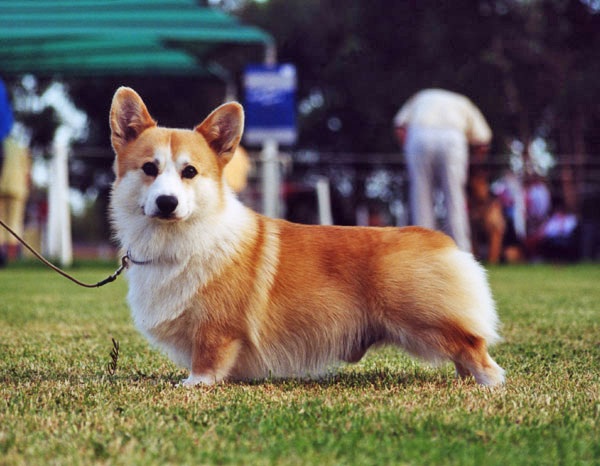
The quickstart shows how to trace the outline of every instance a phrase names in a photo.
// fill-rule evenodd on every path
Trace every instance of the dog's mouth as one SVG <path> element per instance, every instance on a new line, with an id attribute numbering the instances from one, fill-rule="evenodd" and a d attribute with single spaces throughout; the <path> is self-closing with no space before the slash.
<path id="1" fill-rule="evenodd" d="M 180 217 L 173 213 L 168 214 L 159 212 L 148 216 L 149 217 L 153 219 L 156 219 L 163 222 L 172 223 L 178 222 L 183 220 L 184 219 Z"/>
<path id="2" fill-rule="evenodd" d="M 145 206 L 140 206 L 140 213 L 145 217 L 162 222 L 169 223 L 173 223 L 178 222 L 183 220 L 185 218 L 178 216 L 175 212 L 167 213 L 158 211 L 156 212 L 152 212 L 148 213 L 144 207 Z"/>

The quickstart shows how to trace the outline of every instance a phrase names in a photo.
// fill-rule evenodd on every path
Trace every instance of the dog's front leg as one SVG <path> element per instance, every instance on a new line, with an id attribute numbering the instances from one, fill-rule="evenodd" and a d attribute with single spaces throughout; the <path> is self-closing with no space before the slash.
<path id="1" fill-rule="evenodd" d="M 241 348 L 241 340 L 225 336 L 210 335 L 206 332 L 197 332 L 192 343 L 192 354 L 191 369 L 189 377 L 181 382 L 182 386 L 211 385 L 220 382 L 227 378 L 237 359 Z"/>

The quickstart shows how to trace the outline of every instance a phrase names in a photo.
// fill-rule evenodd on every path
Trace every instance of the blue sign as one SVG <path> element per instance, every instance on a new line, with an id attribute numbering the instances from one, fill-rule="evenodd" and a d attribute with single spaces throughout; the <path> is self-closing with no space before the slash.
<path id="1" fill-rule="evenodd" d="M 246 68 L 244 76 L 245 102 L 245 123 L 244 142 L 249 145 L 259 145 L 268 139 L 274 140 L 283 145 L 290 145 L 295 143 L 297 137 L 295 96 L 297 79 L 295 66 L 290 64 L 281 64 L 279 65 L 251 65 Z"/>

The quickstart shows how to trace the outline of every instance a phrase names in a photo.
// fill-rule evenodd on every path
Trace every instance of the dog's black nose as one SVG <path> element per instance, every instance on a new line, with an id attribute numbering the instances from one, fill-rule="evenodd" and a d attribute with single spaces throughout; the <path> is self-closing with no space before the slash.
<path id="1" fill-rule="evenodd" d="M 159 210 L 161 215 L 165 216 L 170 214 L 174 212 L 178 205 L 178 201 L 177 197 L 170 195 L 160 195 L 156 200 L 156 204 Z"/>

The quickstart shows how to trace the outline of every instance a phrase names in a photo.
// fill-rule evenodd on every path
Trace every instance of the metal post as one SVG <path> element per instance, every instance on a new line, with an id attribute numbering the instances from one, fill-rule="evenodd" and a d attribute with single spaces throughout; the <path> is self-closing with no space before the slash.
<path id="1" fill-rule="evenodd" d="M 263 149 L 261 154 L 262 168 L 262 183 L 263 205 L 263 213 L 267 216 L 275 218 L 280 217 L 280 200 L 281 176 L 278 155 L 278 144 L 276 140 L 272 139 L 266 139 L 263 144 Z"/>
<path id="2" fill-rule="evenodd" d="M 280 204 L 281 176 L 278 155 L 278 142 L 274 139 L 265 139 L 263 143 L 261 156 L 262 164 L 262 183 L 263 211 L 264 215 L 275 218 L 280 217 Z M 265 48 L 264 64 L 274 66 L 277 62 L 277 51 L 275 43 L 268 43 Z"/>

